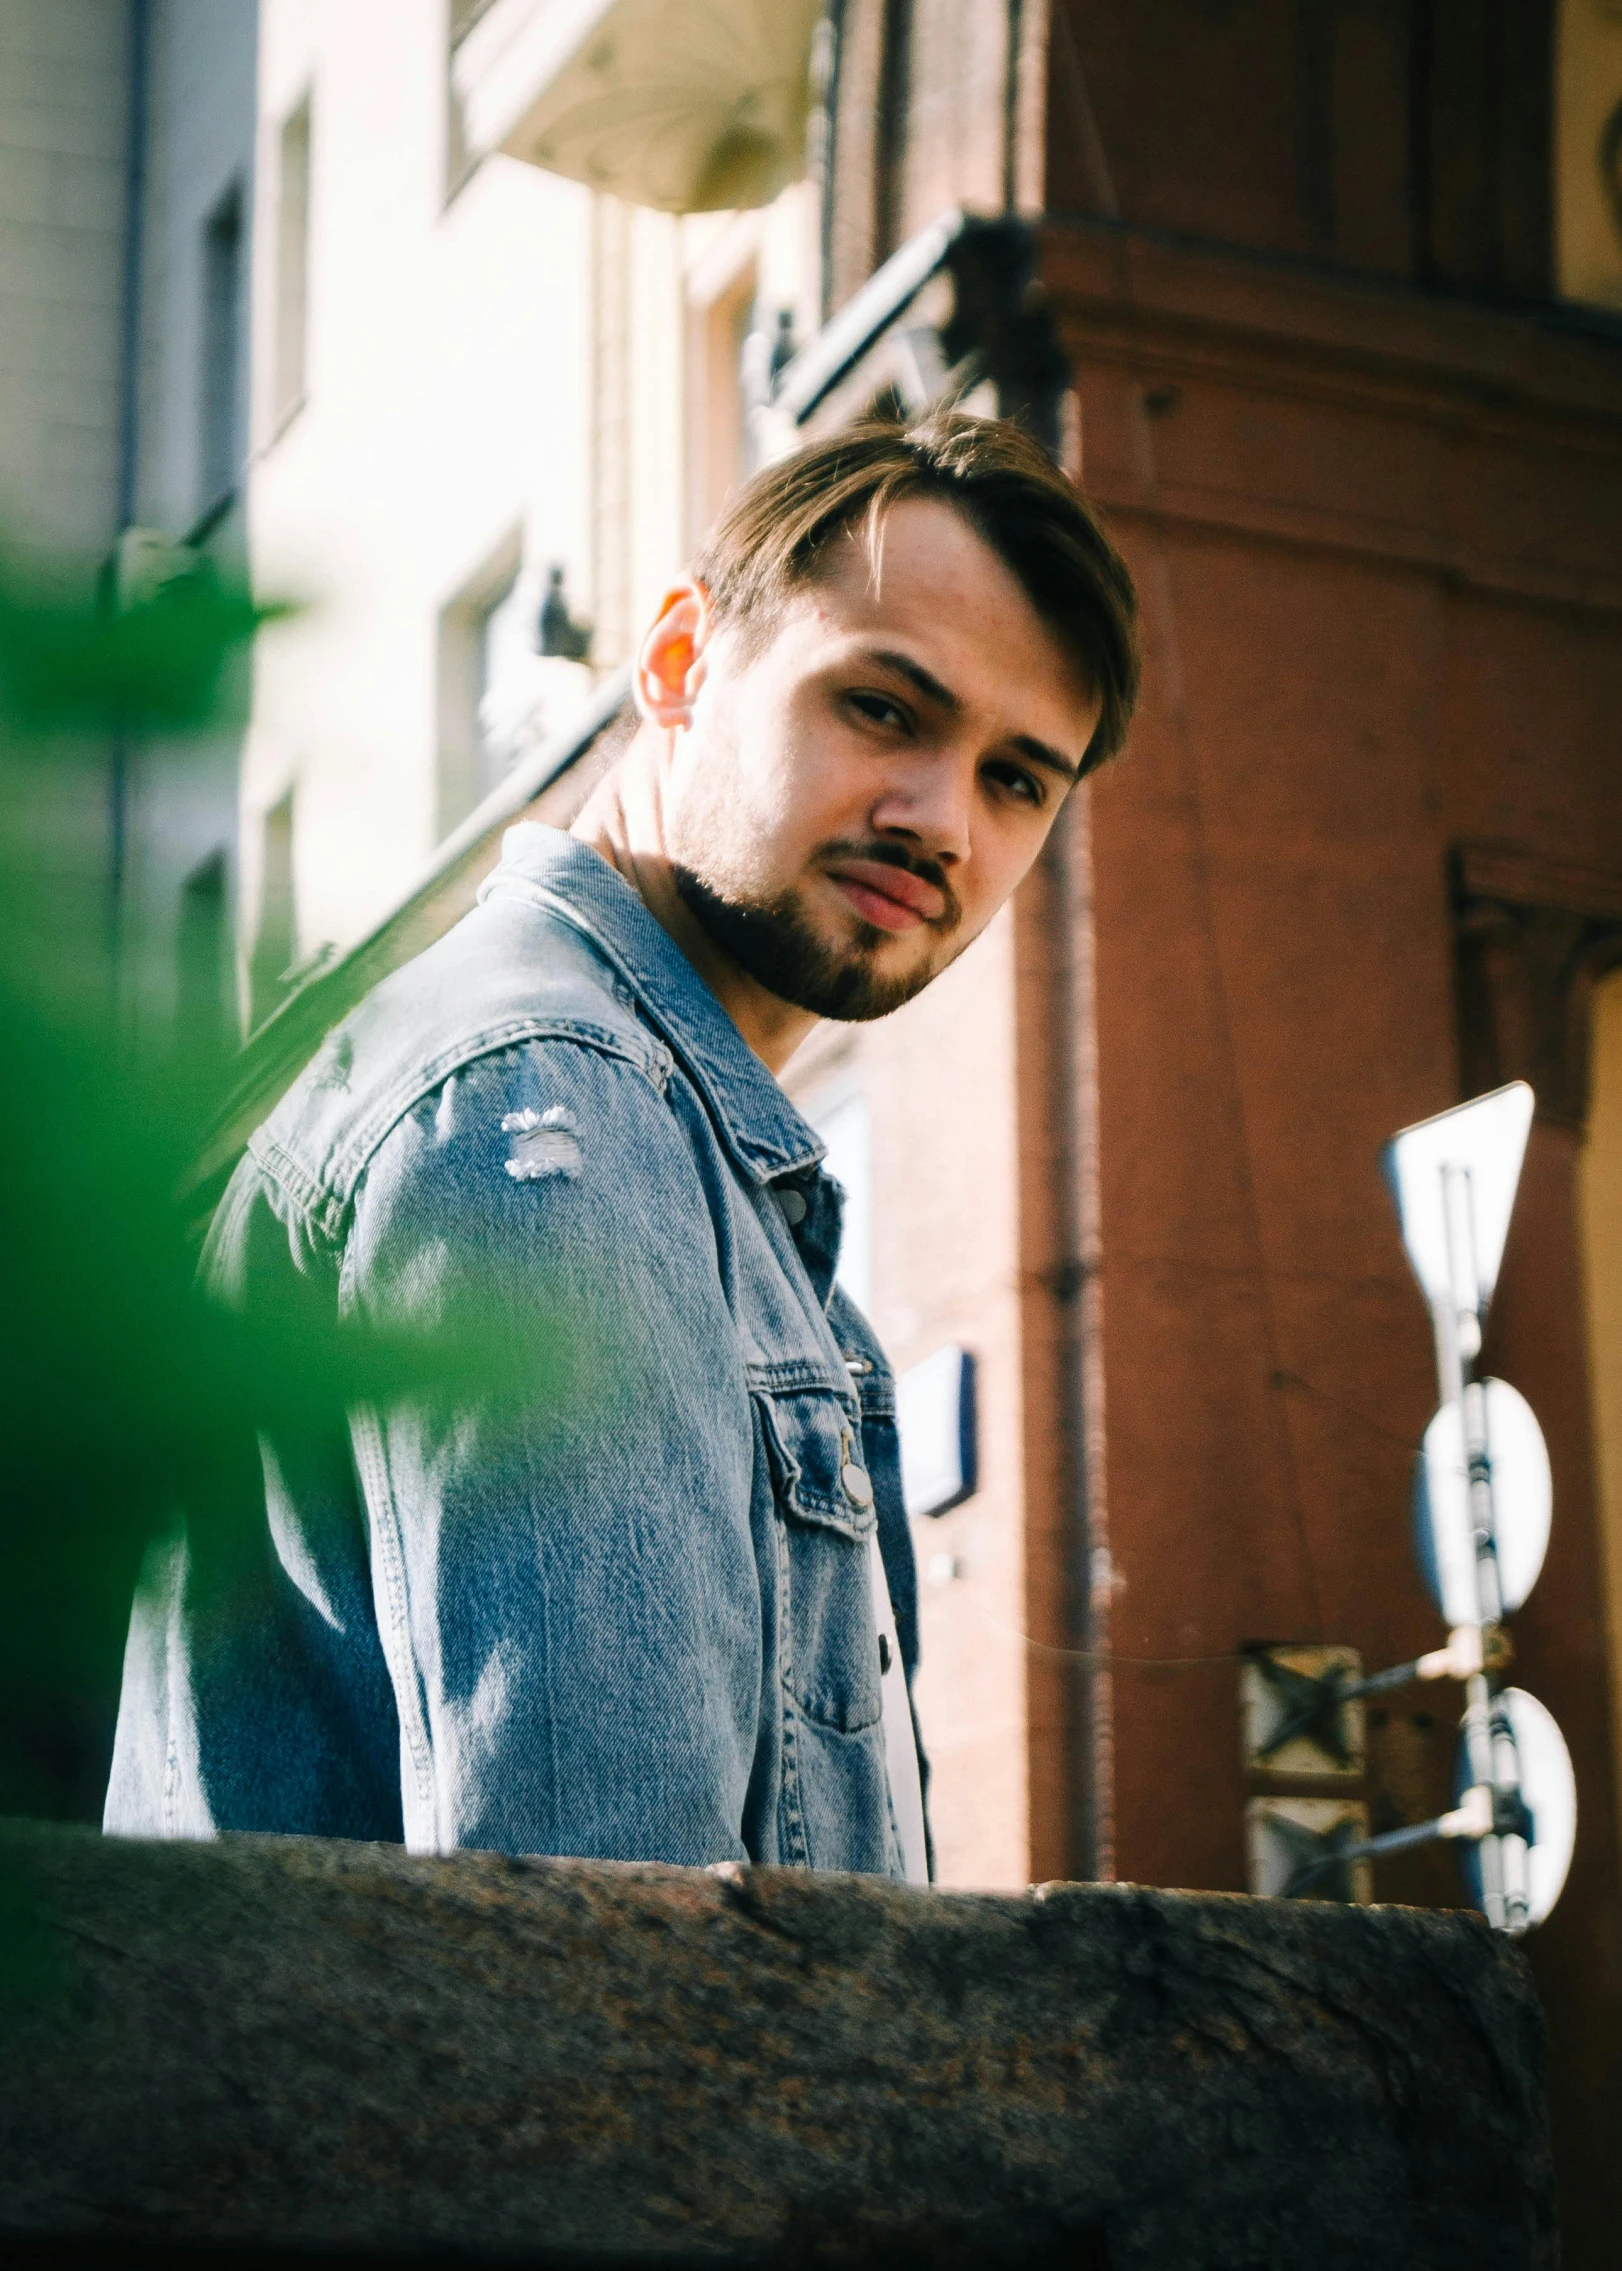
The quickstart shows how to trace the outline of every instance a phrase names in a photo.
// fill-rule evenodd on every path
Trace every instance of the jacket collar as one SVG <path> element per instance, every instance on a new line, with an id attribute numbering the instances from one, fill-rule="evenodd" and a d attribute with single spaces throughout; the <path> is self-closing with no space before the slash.
<path id="1" fill-rule="evenodd" d="M 708 986 L 625 879 L 593 849 L 555 828 L 524 822 L 505 832 L 502 862 L 481 887 L 479 899 L 492 895 L 532 897 L 550 906 L 584 934 L 625 979 L 642 1009 L 701 1090 L 719 1130 L 742 1167 L 760 1183 L 815 1165 L 826 1148 L 743 1037 Z"/>

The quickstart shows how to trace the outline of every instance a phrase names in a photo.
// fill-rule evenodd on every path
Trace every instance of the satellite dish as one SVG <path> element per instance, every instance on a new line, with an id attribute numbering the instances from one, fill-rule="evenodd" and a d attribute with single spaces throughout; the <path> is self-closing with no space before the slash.
<path id="1" fill-rule="evenodd" d="M 1530 1406 L 1515 1388 L 1498 1379 L 1484 1380 L 1485 1427 L 1491 1467 L 1494 1533 L 1502 1611 L 1511 1614 L 1525 1602 L 1540 1572 L 1549 1540 L 1552 1506 L 1552 1479 L 1544 1437 Z M 1469 1476 L 1461 1405 L 1450 1402 L 1438 1409 L 1427 1427 L 1414 1472 L 1413 1513 L 1416 1548 L 1427 1587 L 1449 1628 L 1477 1623 L 1479 1615 Z"/>
<path id="2" fill-rule="evenodd" d="M 1507 1717 L 1518 1762 L 1521 1796 L 1530 1821 L 1531 1837 L 1526 1850 L 1527 1922 L 1533 1926 L 1548 1918 L 1564 1887 L 1574 1851 L 1577 1807 L 1575 1779 L 1568 1749 L 1553 1717 L 1535 1697 L 1517 1688 L 1508 1688 L 1494 1700 L 1494 1718 Z M 1475 1905 L 1484 1906 L 1479 1846 L 1472 1843 L 1460 1846 L 1464 1872 Z M 1458 1770 L 1462 1786 L 1470 1780 L 1465 1745 L 1461 1737 Z"/>
<path id="3" fill-rule="evenodd" d="M 1432 1304 L 1452 1296 L 1457 1310 L 1484 1313 L 1497 1279 L 1533 1113 L 1534 1094 L 1526 1082 L 1516 1082 L 1399 1132 L 1384 1149 L 1383 1166 L 1396 1202 L 1403 1240 L 1418 1279 Z"/>

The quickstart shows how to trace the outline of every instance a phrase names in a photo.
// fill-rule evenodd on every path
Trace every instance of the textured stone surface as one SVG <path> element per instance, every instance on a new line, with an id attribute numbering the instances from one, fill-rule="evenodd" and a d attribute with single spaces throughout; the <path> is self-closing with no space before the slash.
<path id="1" fill-rule="evenodd" d="M 8 2008 L 0 2064 L 0 2232 L 362 2254 L 686 2263 L 1108 2264 L 1112 2271 L 1549 2267 L 1556 2262 L 1541 2089 L 1542 2025 L 1520 1955 L 1467 1916 L 1059 1885 L 1025 1897 L 917 1892 L 856 1879 L 405 1855 L 392 1848 L 254 1837 L 201 1846 L 107 1842 L 80 1831 L 12 1823 L 0 1831 L 0 1872 L 45 1922 L 57 1974 L 53 2001 Z"/>

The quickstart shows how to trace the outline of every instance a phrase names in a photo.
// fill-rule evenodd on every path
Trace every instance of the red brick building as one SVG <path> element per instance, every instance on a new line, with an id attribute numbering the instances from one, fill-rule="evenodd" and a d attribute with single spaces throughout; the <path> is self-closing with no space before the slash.
<path id="1" fill-rule="evenodd" d="M 1022 206 L 1074 389 L 1066 442 L 1134 564 L 1145 607 L 1147 694 L 1127 759 L 1098 781 L 1016 906 L 952 976 L 883 1029 L 818 1037 L 794 1077 L 811 1105 L 868 1114 L 874 1314 L 902 1365 L 955 1338 L 980 1358 L 981 1490 L 918 1536 L 926 1582 L 926 1712 L 945 1872 L 961 1881 L 1097 1873 L 1170 1886 L 1247 1886 L 1236 1653 L 1255 1640 L 1351 1644 L 1374 1669 L 1438 1643 L 1408 1540 L 1409 1463 L 1435 1398 L 1429 1326 L 1376 1164 L 1396 1128 L 1507 1078 L 1532 1080 L 1539 1112 L 1486 1354 L 1540 1415 L 1555 1468 L 1554 1540 L 1542 1581 L 1514 1625 L 1518 1680 L 1550 1705 L 1574 1753 L 1582 1814 L 1567 1894 L 1529 1949 L 1548 2005 L 1570 2261 L 1609 2263 L 1622 2200 L 1608 2139 L 1622 2115 L 1622 1908 L 1616 1818 L 1622 1507 L 1615 1480 L 1622 1149 L 1611 1120 L 1618 1021 L 1604 979 L 1622 960 L 1622 322 L 1559 299 L 1561 167 L 1556 11 L 1502 0 L 1062 1 L 1012 12 L 1013 47 L 943 0 L 849 4 L 834 110 L 830 301 L 952 200 Z M 1376 1829 L 1422 1819 L 1448 1803 L 1459 1697 L 1430 1686 L 1371 1713 L 1364 1796 Z M 1453 1856 L 1435 1847 L 1377 1869 L 1376 1898 L 1457 1902 Z"/>

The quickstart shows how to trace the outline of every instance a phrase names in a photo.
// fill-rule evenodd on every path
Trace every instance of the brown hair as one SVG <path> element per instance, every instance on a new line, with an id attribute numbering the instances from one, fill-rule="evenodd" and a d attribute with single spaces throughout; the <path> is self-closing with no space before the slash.
<path id="1" fill-rule="evenodd" d="M 725 509 L 694 566 L 722 620 L 768 620 L 795 589 L 814 581 L 828 543 L 864 522 L 867 542 L 875 549 L 886 512 L 906 496 L 935 497 L 954 507 L 1012 571 L 1044 622 L 1079 663 L 1102 706 L 1083 769 L 1098 767 L 1122 746 L 1140 685 L 1135 592 L 1130 574 L 1084 497 L 1029 435 L 1010 422 L 939 411 L 913 426 L 871 418 L 761 469 Z"/>

